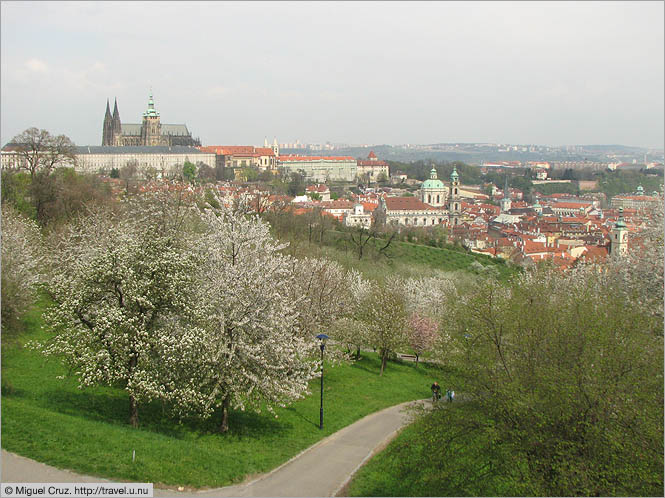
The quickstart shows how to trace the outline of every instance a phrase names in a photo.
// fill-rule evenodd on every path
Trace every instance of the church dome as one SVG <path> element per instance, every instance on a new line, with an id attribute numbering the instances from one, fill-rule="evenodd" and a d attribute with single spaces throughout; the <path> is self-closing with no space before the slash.
<path id="1" fill-rule="evenodd" d="M 437 179 L 433 180 L 429 179 L 424 182 L 421 186 L 422 189 L 440 189 L 444 188 L 444 186 L 443 182 Z"/>
<path id="2" fill-rule="evenodd" d="M 437 175 L 436 169 L 433 167 L 430 172 L 430 179 L 426 180 L 421 186 L 421 189 L 443 189 L 444 185 L 442 181 L 438 180 Z"/>

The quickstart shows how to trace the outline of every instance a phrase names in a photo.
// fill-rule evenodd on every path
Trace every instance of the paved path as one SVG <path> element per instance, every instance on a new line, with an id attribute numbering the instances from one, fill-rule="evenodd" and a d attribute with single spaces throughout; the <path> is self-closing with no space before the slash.
<path id="1" fill-rule="evenodd" d="M 200 491 L 188 490 L 180 492 L 175 489 L 154 489 L 154 496 L 187 496 L 206 497 L 210 496 L 265 497 L 332 497 L 343 488 L 360 466 L 376 452 L 383 448 L 410 419 L 409 412 L 404 410 L 412 401 L 388 408 L 368 416 L 318 442 L 278 468 L 251 481 L 237 485 Z M 66 470 L 61 470 L 2 450 L 2 482 L 120 482 L 80 475 Z"/>

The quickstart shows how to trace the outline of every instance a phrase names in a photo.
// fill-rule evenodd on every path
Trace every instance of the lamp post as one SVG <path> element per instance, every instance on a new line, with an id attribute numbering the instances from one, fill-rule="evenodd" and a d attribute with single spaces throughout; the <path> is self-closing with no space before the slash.
<path id="1" fill-rule="evenodd" d="M 326 342 L 329 337 L 325 334 L 320 334 L 315 337 L 320 340 L 321 360 L 321 381 L 320 416 L 320 424 L 319 429 L 323 429 L 323 355 L 325 347 Z"/>

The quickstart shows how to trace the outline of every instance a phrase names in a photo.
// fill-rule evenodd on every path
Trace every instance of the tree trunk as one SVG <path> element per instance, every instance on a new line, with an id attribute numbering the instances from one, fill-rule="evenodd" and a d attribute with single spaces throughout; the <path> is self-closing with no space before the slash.
<path id="1" fill-rule="evenodd" d="M 420 354 L 416 354 L 416 359 L 415 364 L 416 362 L 416 368 L 418 367 L 419 355 Z"/>
<path id="2" fill-rule="evenodd" d="M 129 410 L 130 415 L 129 422 L 133 427 L 138 427 L 138 409 L 136 401 L 133 394 L 129 393 L 129 399 L 130 403 Z M 129 361 L 128 378 L 132 375 L 134 369 L 138 363 L 138 359 L 136 354 L 132 354 Z"/>
<path id="3" fill-rule="evenodd" d="M 230 395 L 227 395 L 224 399 L 222 405 L 222 418 L 218 430 L 220 433 L 224 433 L 228 431 L 228 420 L 230 401 Z"/>
<path id="4" fill-rule="evenodd" d="M 380 376 L 382 376 L 385 368 L 388 352 L 387 350 L 383 350 L 382 353 L 382 360 L 381 367 Z"/>
<path id="5" fill-rule="evenodd" d="M 133 395 L 131 393 L 129 397 L 130 404 L 129 409 L 130 416 L 129 421 L 132 427 L 138 427 L 138 410 L 136 401 Z"/>
<path id="6" fill-rule="evenodd" d="M 360 358 L 360 347 L 357 347 L 355 357 L 356 360 L 359 360 Z"/>

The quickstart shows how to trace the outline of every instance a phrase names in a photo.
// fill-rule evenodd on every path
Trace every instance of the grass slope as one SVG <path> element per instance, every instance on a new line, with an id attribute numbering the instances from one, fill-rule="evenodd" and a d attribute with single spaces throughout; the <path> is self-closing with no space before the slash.
<path id="1" fill-rule="evenodd" d="M 519 271 L 518 267 L 506 264 L 503 260 L 464 251 L 399 241 L 392 242 L 386 256 L 377 254 L 379 250 L 387 241 L 374 240 L 369 243 L 361 260 L 358 259 L 357 252 L 348 242 L 344 233 L 330 230 L 326 235 L 323 246 L 314 241 L 311 243 L 294 237 L 284 239 L 290 244 L 286 252 L 297 257 L 324 257 L 335 261 L 347 268 L 352 268 L 362 273 L 366 278 L 381 280 L 387 275 L 398 275 L 403 278 L 428 276 L 435 269 L 463 278 L 490 272 L 495 274 L 499 280 L 505 281 Z M 474 262 L 480 263 L 485 269 L 480 271 L 472 266 Z"/>
<path id="2" fill-rule="evenodd" d="M 389 363 L 383 377 L 379 377 L 380 362 L 375 354 L 366 354 L 362 360 L 352 365 L 325 367 L 325 422 L 323 430 L 319 430 L 319 379 L 312 382 L 312 395 L 286 408 L 276 410 L 276 417 L 268 413 L 232 412 L 230 416 L 230 432 L 222 436 L 214 431 L 219 416 L 205 422 L 189 421 L 178 423 L 164 416 L 161 405 L 155 403 L 140 409 L 140 429 L 132 429 L 128 424 L 128 400 L 123 390 L 107 387 L 79 390 L 74 378 L 56 379 L 67 372 L 60 363 L 22 346 L 28 340 L 46 340 L 46 335 L 41 329 L 41 310 L 45 305 L 44 301 L 25 317 L 26 331 L 17 345 L 2 347 L 2 448 L 57 467 L 109 478 L 192 487 L 217 487 L 239 482 L 249 475 L 269 471 L 322 438 L 373 412 L 405 401 L 428 397 L 431 381 L 436 378 L 443 384 L 453 375 L 436 367 L 406 363 Z M 136 460 L 132 463 L 132 451 L 136 451 Z"/>

